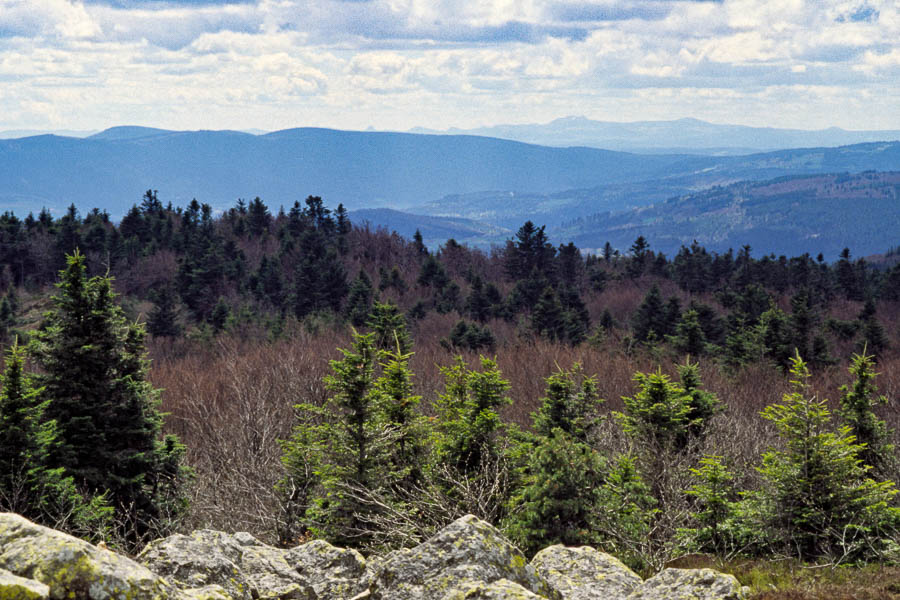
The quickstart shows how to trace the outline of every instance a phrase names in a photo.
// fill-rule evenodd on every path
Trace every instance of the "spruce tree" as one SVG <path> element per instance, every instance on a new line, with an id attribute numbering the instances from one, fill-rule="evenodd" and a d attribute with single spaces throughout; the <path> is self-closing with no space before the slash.
<path id="1" fill-rule="evenodd" d="M 601 543 L 602 538 L 595 525 L 597 508 L 602 496 L 602 487 L 606 466 L 602 456 L 590 446 L 555 427 L 550 436 L 542 436 L 529 455 L 523 482 L 509 500 L 509 514 L 504 523 L 505 532 L 529 556 L 550 545 L 561 544 L 572 546 Z"/>
<path id="2" fill-rule="evenodd" d="M 366 324 L 372 331 L 374 335 L 373 342 L 378 350 L 397 352 L 401 355 L 407 355 L 412 352 L 413 342 L 408 332 L 404 315 L 397 306 L 390 302 L 376 302 L 367 318 Z"/>
<path id="3" fill-rule="evenodd" d="M 370 312 L 372 305 L 373 290 L 371 282 L 368 276 L 363 269 L 360 269 L 356 279 L 350 285 L 346 304 L 344 310 L 346 317 L 354 327 L 359 327 L 365 324 Z"/>
<path id="4" fill-rule="evenodd" d="M 706 340 L 704 332 L 700 324 L 698 314 L 696 310 L 691 309 L 684 312 L 675 328 L 675 334 L 672 338 L 672 343 L 679 352 L 694 356 L 700 356 L 704 354 L 706 350 Z"/>
<path id="5" fill-rule="evenodd" d="M 181 332 L 181 327 L 178 323 L 177 296 L 171 285 L 165 285 L 154 297 L 154 307 L 148 315 L 146 324 L 147 332 L 155 337 L 168 337 L 173 338 L 179 336 Z"/>
<path id="6" fill-rule="evenodd" d="M 756 497 L 769 542 L 777 549 L 807 560 L 822 558 L 841 560 L 868 557 L 878 553 L 900 524 L 900 509 L 890 507 L 896 491 L 892 482 L 877 482 L 870 478 L 859 457 L 863 448 L 852 435 L 850 427 L 832 428 L 827 402 L 810 395 L 807 381 L 810 372 L 798 355 L 791 362 L 793 392 L 784 395 L 782 403 L 768 406 L 761 415 L 774 424 L 783 443 L 781 447 L 764 453 L 760 471 L 765 484 Z"/>
<path id="7" fill-rule="evenodd" d="M 77 535 L 97 535 L 105 529 L 111 511 L 102 495 L 92 498 L 85 498 L 77 491 L 73 478 L 67 475 L 63 468 L 52 466 L 51 453 L 57 442 L 58 434 L 56 423 L 45 419 L 44 415 L 49 401 L 41 399 L 42 389 L 34 387 L 32 380 L 24 371 L 24 352 L 15 343 L 5 355 L 5 370 L 0 379 L 0 511 L 15 512 L 44 525 L 66 530 Z"/>
<path id="8" fill-rule="evenodd" d="M 435 445 L 435 452 L 438 463 L 446 464 L 465 476 L 477 476 L 478 470 L 484 461 L 498 456 L 500 452 L 499 437 L 503 427 L 498 411 L 500 407 L 512 401 L 504 395 L 509 388 L 509 382 L 504 379 L 494 360 L 481 357 L 481 371 L 469 370 L 460 356 L 452 366 L 442 368 L 446 388 L 435 403 L 435 408 L 438 415 L 438 434 Z"/>
<path id="9" fill-rule="evenodd" d="M 188 474 L 180 464 L 185 449 L 173 435 L 160 439 L 163 417 L 158 410 L 159 392 L 147 380 L 148 362 L 145 356 L 143 326 L 128 322 L 118 304 L 109 277 L 86 277 L 83 255 L 77 253 L 67 258 L 68 266 L 61 274 L 57 295 L 53 299 L 54 308 L 46 314 L 42 328 L 35 332 L 29 350 L 43 371 L 36 382 L 44 388 L 43 397 L 49 401 L 45 415 L 57 422 L 60 443 L 52 452 L 51 460 L 72 475 L 77 485 L 91 494 L 106 494 L 117 513 L 117 521 L 127 524 L 129 539 L 137 543 L 140 537 L 150 533 L 160 533 L 185 506 L 183 484 Z"/>
<path id="10" fill-rule="evenodd" d="M 546 387 L 545 396 L 540 399 L 541 404 L 539 410 L 532 414 L 533 426 L 537 434 L 546 437 L 551 437 L 554 429 L 558 429 L 582 442 L 587 442 L 588 435 L 599 420 L 599 407 L 604 401 L 598 397 L 596 378 L 584 375 L 582 366 L 577 363 L 568 371 L 561 370 L 545 379 Z"/>
<path id="11" fill-rule="evenodd" d="M 875 371 L 874 357 L 864 352 L 852 356 L 849 372 L 856 377 L 852 386 L 841 386 L 842 396 L 840 400 L 841 415 L 855 437 L 857 442 L 864 445 L 858 456 L 865 465 L 869 465 L 877 476 L 886 477 L 893 463 L 897 461 L 893 446 L 890 442 L 892 432 L 888 429 L 884 420 L 878 418 L 873 409 L 876 404 L 887 405 L 889 400 L 883 395 L 876 395 L 878 391 L 875 380 L 878 375 Z"/>

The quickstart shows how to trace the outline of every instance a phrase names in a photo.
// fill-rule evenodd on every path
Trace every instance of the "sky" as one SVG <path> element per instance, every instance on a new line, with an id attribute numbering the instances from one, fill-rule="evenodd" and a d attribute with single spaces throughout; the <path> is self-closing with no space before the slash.
<path id="1" fill-rule="evenodd" d="M 719 123 L 795 128 L 900 129 L 900 3 L 893 0 L 309 0 L 0 0 L 0 129 L 97 130 L 116 125 L 139 125 L 175 129 L 280 129 L 302 126 L 388 130 L 464 128 L 513 123 L 541 123 L 572 114 L 605 121 L 665 120 L 692 117 Z"/>

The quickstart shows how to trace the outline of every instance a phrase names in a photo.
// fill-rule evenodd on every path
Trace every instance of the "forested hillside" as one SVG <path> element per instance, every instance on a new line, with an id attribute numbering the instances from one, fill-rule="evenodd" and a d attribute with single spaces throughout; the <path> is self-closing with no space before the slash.
<path id="1" fill-rule="evenodd" d="M 693 242 L 670 257 L 655 251 L 653 238 L 636 237 L 626 248 L 606 244 L 599 254 L 584 255 L 573 243 L 553 245 L 542 225 L 525 221 L 505 244 L 486 252 L 451 241 L 436 249 L 387 231 L 354 226 L 344 209 L 314 196 L 275 212 L 263 200 L 241 201 L 218 217 L 203 203 L 178 208 L 150 189 L 118 224 L 99 210 L 0 216 L 0 336 L 8 348 L 2 399 L 27 396 L 9 388 L 11 367 L 36 371 L 32 396 L 47 399 L 65 362 L 66 322 L 83 265 L 86 295 L 115 336 L 129 382 L 148 381 L 138 392 L 167 416 L 160 432 L 152 415 L 144 429 L 159 440 L 148 473 L 161 477 L 137 522 L 118 529 L 132 545 L 162 530 L 205 526 L 250 532 L 275 543 L 317 536 L 370 551 L 413 544 L 461 514 L 474 513 L 502 527 L 526 552 L 554 543 L 599 545 L 647 571 L 693 551 L 723 559 L 787 557 L 822 564 L 897 560 L 900 507 L 893 483 L 900 478 L 897 399 L 900 377 L 900 263 L 869 264 L 848 248 L 833 256 L 775 256 L 742 245 L 716 254 Z M 120 515 L 127 493 L 145 482 L 98 500 Z M 141 325 L 146 329 L 150 364 L 142 364 Z M 117 298 L 102 292 L 109 275 Z M 163 481 L 180 485 L 163 494 Z M 77 484 L 88 477 L 72 469 Z"/>

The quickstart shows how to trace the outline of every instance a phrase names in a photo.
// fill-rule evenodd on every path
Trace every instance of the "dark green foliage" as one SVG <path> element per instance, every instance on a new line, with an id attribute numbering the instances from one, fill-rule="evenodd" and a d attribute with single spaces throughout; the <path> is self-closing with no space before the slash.
<path id="1" fill-rule="evenodd" d="M 249 286 L 256 298 L 261 301 L 267 302 L 273 307 L 280 310 L 285 306 L 286 298 L 286 287 L 282 265 L 277 259 L 263 256 L 257 272 L 250 277 Z"/>
<path id="2" fill-rule="evenodd" d="M 856 265 L 850 261 L 850 253 L 849 248 L 844 248 L 840 255 L 840 259 L 835 266 L 835 274 L 838 286 L 841 291 L 847 299 L 860 301 L 863 300 L 865 293 L 865 285 L 864 268 L 860 269 L 859 261 Z"/>
<path id="3" fill-rule="evenodd" d="M 445 286 L 449 284 L 450 280 L 443 266 L 438 259 L 434 255 L 428 254 L 423 263 L 417 281 L 418 285 L 426 287 L 430 287 L 438 291 L 442 290 Z"/>
<path id="4" fill-rule="evenodd" d="M 627 268 L 627 275 L 631 278 L 636 278 L 641 276 L 644 272 L 647 265 L 648 259 L 651 255 L 648 249 L 650 245 L 643 236 L 639 236 L 634 242 L 630 249 L 630 257 Z"/>
<path id="5" fill-rule="evenodd" d="M 706 339 L 704 331 L 700 324 L 697 311 L 693 310 L 686 310 L 675 328 L 675 334 L 672 339 L 673 346 L 680 352 L 688 355 L 699 356 L 703 355 L 706 351 Z"/>
<path id="6" fill-rule="evenodd" d="M 283 444 L 287 475 L 280 485 L 291 511 L 302 527 L 337 544 L 370 549 L 378 547 L 380 536 L 390 534 L 379 530 L 372 518 L 387 508 L 386 504 L 401 503 L 418 485 L 424 473 L 426 431 L 423 418 L 415 412 L 420 398 L 413 395 L 408 366 L 409 353 L 383 352 L 384 363 L 378 364 L 378 352 L 373 342 L 374 334 L 354 334 L 352 349 L 342 349 L 343 359 L 331 361 L 332 374 L 326 377 L 326 384 L 333 394 L 323 406 L 297 404 L 298 422 L 291 440 Z"/>
<path id="7" fill-rule="evenodd" d="M 375 302 L 366 324 L 372 331 L 374 335 L 373 343 L 377 349 L 398 352 L 402 355 L 406 355 L 412 352 L 413 343 L 406 326 L 406 321 L 402 313 L 397 306 L 389 302 Z"/>
<path id="8" fill-rule="evenodd" d="M 542 292 L 532 311 L 531 318 L 531 328 L 537 335 L 552 340 L 560 340 L 565 339 L 565 319 L 562 306 L 554 289 L 548 286 Z"/>
<path id="9" fill-rule="evenodd" d="M 703 247 L 698 244 L 695 240 L 689 248 L 682 246 L 680 250 L 672 262 L 675 280 L 682 289 L 692 294 L 705 292 L 712 288 L 713 282 L 713 259 Z"/>
<path id="10" fill-rule="evenodd" d="M 354 327 L 361 327 L 367 320 L 372 309 L 373 289 L 369 277 L 361 268 L 356 278 L 350 285 L 346 304 L 344 308 L 344 312 L 346 317 Z"/>
<path id="11" fill-rule="evenodd" d="M 595 524 L 597 506 L 601 501 L 605 467 L 605 462 L 599 453 L 585 443 L 556 428 L 547 436 L 541 436 L 537 444 L 530 452 L 525 474 L 520 486 L 510 499 L 509 513 L 505 522 L 505 532 L 529 557 L 548 545 L 563 544 L 568 546 L 597 545 L 603 540 Z"/>
<path id="12" fill-rule="evenodd" d="M 483 323 L 491 316 L 492 310 L 492 302 L 485 290 L 484 283 L 480 276 L 476 276 L 472 282 L 471 291 L 466 301 L 465 310 L 468 315 L 475 320 Z"/>
<path id="13" fill-rule="evenodd" d="M 247 211 L 247 230 L 251 236 L 258 237 L 267 232 L 272 221 L 272 218 L 267 207 L 258 196 L 249 204 Z"/>
<path id="14" fill-rule="evenodd" d="M 0 341 L 6 340 L 16 323 L 16 318 L 15 313 L 14 302 L 10 298 L 10 294 L 5 294 L 0 301 Z"/>
<path id="15" fill-rule="evenodd" d="M 447 349 L 452 351 L 467 350 L 475 352 L 483 349 L 486 350 L 493 348 L 495 341 L 494 337 L 489 328 L 473 323 L 468 323 L 463 320 L 459 320 L 454 326 L 450 333 L 449 337 L 441 340 L 441 344 Z"/>
<path id="16" fill-rule="evenodd" d="M 390 271 L 388 271 L 382 267 L 379 270 L 379 276 L 380 280 L 377 288 L 382 292 L 393 287 L 401 296 L 406 292 L 408 287 L 397 266 L 393 266 Z"/>
<path id="17" fill-rule="evenodd" d="M 638 393 L 631 397 L 623 397 L 626 413 L 615 413 L 624 431 L 635 440 L 646 446 L 649 451 L 684 449 L 691 437 L 702 433 L 708 421 L 718 408 L 719 403 L 715 395 L 701 389 L 698 365 L 687 362 L 678 368 L 682 385 L 676 384 L 659 370 L 655 373 L 636 373 L 633 378 L 639 387 Z"/>
<path id="18" fill-rule="evenodd" d="M 869 478 L 859 457 L 862 447 L 851 434 L 850 427 L 832 428 L 826 402 L 809 395 L 807 380 L 810 374 L 805 364 L 798 356 L 792 360 L 793 392 L 785 394 L 781 404 L 772 404 L 761 415 L 774 424 L 783 443 L 783 447 L 765 452 L 760 470 L 765 486 L 753 497 L 770 544 L 786 554 L 809 560 L 823 558 L 840 561 L 877 555 L 887 541 L 895 536 L 900 517 L 900 509 L 889 507 L 896 492 L 891 482 L 877 482 Z"/>
<path id="19" fill-rule="evenodd" d="M 439 290 L 434 299 L 435 309 L 439 314 L 447 314 L 454 311 L 459 311 L 462 304 L 460 286 L 455 282 L 451 282 Z"/>
<path id="20" fill-rule="evenodd" d="M 812 307 L 809 294 L 807 290 L 802 290 L 791 298 L 791 307 L 790 326 L 792 331 L 793 343 L 794 349 L 802 356 L 808 357 L 811 356 L 811 340 L 813 329 L 817 321 L 817 317 Z"/>
<path id="21" fill-rule="evenodd" d="M 642 342 L 647 341 L 652 332 L 657 339 L 666 334 L 669 326 L 668 321 L 668 316 L 665 311 L 659 287 L 654 284 L 646 295 L 631 319 L 632 330 L 635 340 Z"/>
<path id="22" fill-rule="evenodd" d="M 533 428 L 538 435 L 548 438 L 553 436 L 553 430 L 558 430 L 580 442 L 587 442 L 589 434 L 599 421 L 599 409 L 603 401 L 598 395 L 596 378 L 585 375 L 580 364 L 575 364 L 569 372 L 561 370 L 547 378 L 545 396 L 540 400 L 541 404 L 538 412 L 532 414 Z"/>
<path id="23" fill-rule="evenodd" d="M 684 364 L 678 366 L 678 370 L 681 387 L 687 397 L 686 402 L 688 406 L 687 418 L 688 422 L 688 433 L 695 438 L 703 435 L 711 418 L 722 409 L 721 404 L 717 397 L 714 393 L 702 389 L 702 381 L 700 375 L 698 363 L 691 363 L 688 358 Z"/>
<path id="24" fill-rule="evenodd" d="M 463 475 L 477 475 L 478 469 L 485 461 L 500 454 L 499 436 L 502 430 L 502 426 L 498 411 L 500 407 L 512 401 L 504 395 L 510 386 L 503 378 L 495 362 L 486 358 L 481 358 L 481 371 L 470 370 L 460 356 L 452 366 L 441 369 L 445 379 L 445 390 L 434 404 L 438 417 L 438 438 L 435 444 L 435 458 L 438 464 L 448 465 Z"/>
<path id="25" fill-rule="evenodd" d="M 612 464 L 601 489 L 600 497 L 594 522 L 603 540 L 603 546 L 606 551 L 614 553 L 633 568 L 646 567 L 646 549 L 653 544 L 652 529 L 659 513 L 658 502 L 638 469 L 636 457 L 621 454 Z"/>
<path id="26" fill-rule="evenodd" d="M 154 306 L 148 315 L 146 324 L 147 332 L 154 337 L 167 337 L 172 338 L 180 335 L 182 329 L 178 322 L 177 296 L 174 289 L 170 286 L 163 286 L 154 296 Z"/>
<path id="27" fill-rule="evenodd" d="M 741 549 L 746 535 L 739 517 L 738 493 L 734 480 L 734 476 L 722 463 L 722 456 L 705 456 L 700 459 L 700 467 L 690 469 L 694 483 L 685 493 L 695 500 L 691 516 L 697 526 L 678 532 L 689 549 L 696 552 L 708 552 L 721 556 L 726 556 Z"/>
<path id="28" fill-rule="evenodd" d="M 874 354 L 876 358 L 889 346 L 889 341 L 883 327 L 876 317 L 876 310 L 874 301 L 870 298 L 866 302 L 858 318 L 860 328 L 861 338 L 858 344 L 861 351 L 870 351 Z"/>
<path id="29" fill-rule="evenodd" d="M 173 436 L 160 440 L 162 416 L 157 409 L 159 391 L 153 388 L 147 379 L 148 362 L 144 354 L 144 332 L 141 326 L 129 323 L 116 303 L 110 280 L 104 277 L 86 278 L 83 255 L 77 254 L 68 258 L 68 267 L 61 275 L 53 310 L 46 314 L 43 327 L 34 333 L 30 351 L 42 370 L 37 382 L 44 387 L 43 397 L 49 400 L 45 416 L 57 422 L 60 443 L 52 452 L 52 464 L 64 467 L 79 487 L 93 494 L 107 493 L 109 501 L 116 508 L 118 521 L 128 523 L 130 537 L 163 532 L 185 505 L 183 486 L 187 473 L 180 465 L 184 449 Z"/>
<path id="30" fill-rule="evenodd" d="M 222 297 L 220 297 L 217 302 L 212 311 L 209 318 L 209 323 L 212 328 L 214 333 L 219 333 L 224 330 L 231 314 L 230 308 L 226 300 Z"/>
<path id="31" fill-rule="evenodd" d="M 55 467 L 51 461 L 51 454 L 58 441 L 56 422 L 46 420 L 44 416 L 49 401 L 41 399 L 42 389 L 34 387 L 30 377 L 23 372 L 24 353 L 14 344 L 5 355 L 5 371 L 0 378 L 0 482 L 0 510 L 17 513 L 45 525 L 66 530 L 77 535 L 95 536 L 102 533 L 108 523 L 111 511 L 102 495 L 92 498 L 85 498 L 77 491 L 73 478 L 67 475 L 63 468 Z"/>
<path id="32" fill-rule="evenodd" d="M 545 226 L 537 227 L 531 221 L 527 221 L 517 232 L 515 241 L 508 241 L 505 252 L 505 263 L 507 275 L 513 280 L 518 281 L 530 277 L 539 277 L 553 281 L 555 277 L 553 264 L 556 251 L 549 242 L 545 230 Z"/>
<path id="33" fill-rule="evenodd" d="M 326 244 L 324 234 L 318 230 L 305 230 L 298 241 L 301 254 L 295 271 L 291 297 L 294 312 L 297 317 L 302 318 L 314 312 L 323 311 L 339 312 L 342 303 L 348 292 L 348 286 L 346 280 L 346 272 L 337 252 L 334 248 Z"/>
<path id="34" fill-rule="evenodd" d="M 565 245 L 561 244 L 558 249 L 556 260 L 557 265 L 556 270 L 557 278 L 561 285 L 577 288 L 580 285 L 584 270 L 584 263 L 579 250 L 571 241 Z"/>
<path id="35" fill-rule="evenodd" d="M 287 445 L 286 452 L 290 454 L 313 454 L 312 465 L 320 489 L 304 515 L 309 528 L 333 542 L 347 545 L 366 535 L 365 514 L 371 509 L 355 497 L 354 491 L 379 488 L 381 475 L 376 468 L 383 465 L 387 448 L 379 444 L 381 440 L 373 391 L 377 351 L 373 344 L 373 334 L 355 334 L 352 349 L 342 349 L 343 359 L 331 361 L 332 374 L 326 377 L 326 384 L 333 395 L 323 407 L 301 404 L 296 407 L 300 417 L 292 442 Z M 288 458 L 289 465 L 304 464 L 294 458 Z"/>
<path id="36" fill-rule="evenodd" d="M 789 317 L 782 311 L 774 306 L 761 315 L 758 326 L 760 339 L 765 355 L 773 361 L 780 368 L 787 369 L 791 359 L 795 352 L 794 338 Z"/>
<path id="37" fill-rule="evenodd" d="M 856 377 L 852 386 L 841 386 L 841 416 L 850 429 L 857 443 L 864 445 L 858 454 L 862 463 L 871 467 L 875 476 L 885 478 L 890 473 L 890 468 L 897 459 L 894 451 L 894 447 L 890 442 L 891 432 L 887 428 L 884 420 L 878 418 L 873 409 L 877 405 L 887 405 L 889 400 L 883 395 L 877 396 L 878 389 L 875 384 L 876 377 L 874 357 L 863 352 L 852 356 L 849 372 Z"/>
<path id="38" fill-rule="evenodd" d="M 588 280 L 591 289 L 598 293 L 603 292 L 606 287 L 609 276 L 606 270 L 595 264 L 588 269 Z"/>
<path id="39" fill-rule="evenodd" d="M 567 286 L 561 286 L 558 294 L 564 311 L 563 316 L 563 338 L 573 345 L 577 345 L 586 339 L 590 330 L 590 316 L 587 307 L 575 289 Z"/>
<path id="40" fill-rule="evenodd" d="M 605 308 L 599 320 L 599 324 L 604 330 L 608 332 L 612 330 L 615 325 L 615 321 L 612 316 L 608 308 Z"/>

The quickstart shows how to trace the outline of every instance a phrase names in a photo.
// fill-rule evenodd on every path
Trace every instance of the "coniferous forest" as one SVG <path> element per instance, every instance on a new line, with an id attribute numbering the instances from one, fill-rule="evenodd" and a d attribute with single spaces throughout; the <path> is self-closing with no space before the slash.
<path id="1" fill-rule="evenodd" d="M 133 552 L 158 535 L 203 527 L 250 532 L 269 543 L 286 545 L 317 536 L 367 553 L 413 545 L 462 514 L 472 513 L 497 525 L 528 554 L 554 543 L 597 546 L 646 573 L 668 564 L 713 562 L 756 584 L 757 564 L 885 568 L 900 561 L 900 411 L 900 254 L 887 248 L 876 260 L 856 257 L 851 246 L 837 256 L 775 256 L 747 246 L 715 254 L 696 243 L 669 257 L 654 250 L 652 238 L 585 256 L 573 243 L 552 244 L 540 223 L 526 222 L 505 245 L 486 252 L 448 241 L 439 248 L 350 221 L 345 210 L 315 196 L 280 207 L 255 197 L 219 214 L 198 201 L 176 208 L 150 189 L 119 223 L 99 210 L 0 216 L 0 341 L 4 348 L 0 417 L 0 508 Z"/>

